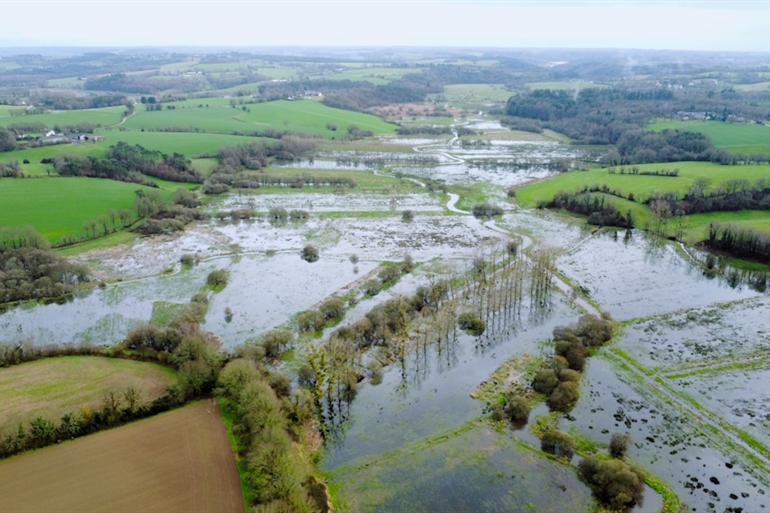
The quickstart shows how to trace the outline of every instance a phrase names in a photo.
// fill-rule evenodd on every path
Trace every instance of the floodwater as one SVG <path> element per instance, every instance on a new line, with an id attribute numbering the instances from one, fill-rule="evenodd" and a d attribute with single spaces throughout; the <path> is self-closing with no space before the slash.
<path id="1" fill-rule="evenodd" d="M 633 436 L 630 458 L 663 480 L 695 511 L 759 511 L 766 508 L 767 476 L 727 443 L 687 414 L 682 393 L 766 445 L 770 444 L 769 365 L 764 358 L 770 346 L 770 296 L 731 273 L 706 273 L 695 259 L 683 257 L 675 245 L 655 240 L 638 231 L 596 230 L 548 212 L 512 209 L 499 188 L 491 193 L 507 210 L 497 227 L 465 215 L 444 215 L 445 195 L 423 193 L 309 193 L 231 195 L 214 201 L 211 211 L 250 207 L 263 212 L 274 206 L 309 211 L 312 217 L 304 222 L 271 223 L 266 220 L 201 222 L 182 234 L 142 240 L 126 247 L 93 251 L 75 258 L 91 266 L 97 276 L 113 283 L 74 296 L 61 304 L 26 304 L 0 314 L 0 332 L 5 342 L 110 344 L 122 340 L 131 328 L 148 322 L 156 302 L 185 304 L 204 287 L 207 274 L 213 269 L 228 269 L 229 285 L 210 296 L 210 306 L 203 327 L 219 336 L 227 349 L 249 341 L 336 293 L 349 291 L 384 261 L 398 261 L 408 254 L 421 265 L 390 289 L 360 301 L 348 311 L 341 325 L 360 319 L 374 305 L 455 271 L 463 271 L 482 250 L 507 239 L 500 227 L 510 228 L 538 248 L 556 249 L 558 271 L 617 321 L 628 321 L 615 345 L 670 386 L 672 396 L 662 400 L 649 383 L 618 368 L 600 355 L 590 360 L 575 409 L 560 419 L 560 428 L 606 445 L 612 432 L 625 430 Z M 465 334 L 415 352 L 385 368 L 379 385 L 363 381 L 354 400 L 332 420 L 322 463 L 341 487 L 340 494 L 354 511 L 424 511 L 468 509 L 490 511 L 587 511 L 595 506 L 588 490 L 577 478 L 573 468 L 545 459 L 525 445 L 540 443 L 527 430 L 498 434 L 477 421 L 485 405 L 469 395 L 507 359 L 520 356 L 546 357 L 553 327 L 573 323 L 581 315 L 570 301 L 555 291 L 550 306 L 533 312 L 526 304 L 517 323 L 492 339 L 478 339 Z M 579 156 L 579 151 L 554 142 L 491 141 L 488 145 L 463 148 L 456 138 L 387 138 L 393 144 L 414 146 L 415 154 L 375 152 L 329 154 L 319 159 L 285 164 L 301 169 L 383 169 L 384 162 L 409 175 L 466 184 L 481 182 L 507 187 L 551 175 L 552 160 Z M 300 249 L 310 242 L 319 248 L 321 259 L 311 264 L 300 260 Z M 648 489 L 646 503 L 635 512 L 659 510 L 662 498 Z M 178 261 L 183 254 L 197 255 L 201 263 L 183 270 Z M 367 216 L 323 217 L 315 213 L 369 211 Z M 402 223 L 399 212 L 410 208 L 418 214 L 411 223 Z M 499 125 L 482 120 L 475 129 L 500 130 Z"/>
<path id="2" fill-rule="evenodd" d="M 732 284 L 726 279 L 706 274 L 703 269 L 682 258 L 671 244 L 655 240 L 638 231 L 602 231 L 593 236 L 571 253 L 558 259 L 556 267 L 583 288 L 616 320 L 633 319 L 722 302 L 739 300 L 760 294 L 743 284 Z"/>
<path id="3" fill-rule="evenodd" d="M 696 511 L 725 511 L 728 507 L 741 508 L 747 512 L 761 511 L 770 505 L 765 486 L 735 459 L 714 447 L 714 442 L 704 434 L 700 425 L 677 408 L 640 393 L 620 379 L 611 365 L 601 358 L 591 358 L 585 374 L 586 378 L 581 388 L 581 398 L 566 420 L 562 420 L 560 429 L 574 429 L 598 443 L 608 444 L 612 432 L 625 432 L 631 435 L 633 442 L 627 454 L 635 461 L 670 484 L 683 501 Z"/>

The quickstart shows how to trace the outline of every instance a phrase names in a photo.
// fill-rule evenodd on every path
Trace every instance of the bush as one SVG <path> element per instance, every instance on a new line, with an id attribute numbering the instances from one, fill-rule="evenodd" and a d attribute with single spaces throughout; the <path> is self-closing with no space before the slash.
<path id="1" fill-rule="evenodd" d="M 558 385 L 560 381 L 555 371 L 551 369 L 540 369 L 533 379 L 531 387 L 536 391 L 549 397 L 553 391 Z"/>
<path id="2" fill-rule="evenodd" d="M 623 458 L 628 450 L 628 447 L 631 442 L 631 438 L 629 434 L 616 432 L 612 434 L 610 443 L 609 447 L 609 451 L 612 456 L 616 458 Z"/>
<path id="3" fill-rule="evenodd" d="M 573 437 L 566 433 L 552 429 L 544 432 L 541 441 L 541 448 L 543 451 L 569 460 L 573 457 L 575 449 L 575 441 Z"/>
<path id="4" fill-rule="evenodd" d="M 573 382 L 577 383 L 580 381 L 581 375 L 578 371 L 570 369 L 563 369 L 558 373 L 558 378 L 560 382 Z"/>
<path id="5" fill-rule="evenodd" d="M 642 503 L 644 490 L 644 482 L 641 472 L 637 469 L 618 459 L 599 461 L 592 457 L 586 457 L 578 463 L 578 469 L 584 480 L 588 483 L 597 499 L 614 510 L 621 511 Z"/>
<path id="6" fill-rule="evenodd" d="M 195 258 L 193 255 L 189 254 L 184 254 L 180 259 L 180 261 L 183 266 L 187 266 L 189 267 L 195 264 Z"/>
<path id="7" fill-rule="evenodd" d="M 402 222 L 407 223 L 411 223 L 414 219 L 414 212 L 411 210 L 406 210 L 402 211 L 401 216 Z"/>
<path id="8" fill-rule="evenodd" d="M 299 314 L 297 318 L 300 331 L 306 332 L 307 331 L 320 331 L 324 329 L 325 325 L 325 319 L 322 313 L 317 310 L 310 310 Z"/>
<path id="9" fill-rule="evenodd" d="M 291 332 L 287 330 L 276 329 L 267 333 L 261 342 L 261 344 L 264 349 L 266 356 L 274 358 L 278 357 L 282 353 L 292 340 L 293 337 Z"/>
<path id="10" fill-rule="evenodd" d="M 207 284 L 213 287 L 217 287 L 226 285 L 228 280 L 227 271 L 223 269 L 210 272 L 207 278 Z"/>
<path id="11" fill-rule="evenodd" d="M 486 331 L 486 322 L 474 313 L 467 312 L 462 314 L 458 318 L 458 326 L 462 329 L 475 336 L 480 336 Z"/>
<path id="12" fill-rule="evenodd" d="M 505 407 L 505 414 L 513 423 L 527 423 L 530 412 L 530 406 L 528 402 L 524 397 L 516 396 L 511 399 Z"/>
<path id="13" fill-rule="evenodd" d="M 373 278 L 368 280 L 363 284 L 364 292 L 367 296 L 373 296 L 377 295 L 380 291 L 382 287 L 382 283 L 377 279 Z"/>
<path id="14" fill-rule="evenodd" d="M 487 203 L 482 203 L 474 206 L 472 210 L 474 217 L 480 218 L 484 217 L 491 218 L 498 215 L 502 215 L 503 211 L 500 207 L 491 205 Z"/>
<path id="15" fill-rule="evenodd" d="M 558 384 L 548 399 L 547 403 L 552 410 L 559 411 L 566 411 L 576 402 L 579 397 L 579 387 L 577 383 L 569 381 Z"/>
<path id="16" fill-rule="evenodd" d="M 334 297 L 327 300 L 320 305 L 320 310 L 323 315 L 325 319 L 335 319 L 343 317 L 345 312 L 345 305 L 343 301 L 338 298 Z"/>
<path id="17" fill-rule="evenodd" d="M 315 246 L 308 244 L 302 249 L 301 256 L 302 259 L 310 263 L 315 262 L 320 259 L 318 250 Z"/>
<path id="18" fill-rule="evenodd" d="M 401 274 L 401 271 L 398 266 L 391 264 L 384 266 L 378 271 L 378 276 L 383 284 L 393 282 L 399 278 Z"/>

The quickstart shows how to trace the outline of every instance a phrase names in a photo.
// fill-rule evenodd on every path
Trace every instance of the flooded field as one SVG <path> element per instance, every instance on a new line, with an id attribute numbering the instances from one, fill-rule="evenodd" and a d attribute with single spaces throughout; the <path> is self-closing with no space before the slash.
<path id="1" fill-rule="evenodd" d="M 555 161 L 585 156 L 580 150 L 554 141 L 513 140 L 498 122 L 475 118 L 467 123 L 479 136 L 382 137 L 375 151 L 326 151 L 309 160 L 280 164 L 295 169 L 352 170 L 392 177 L 395 186 L 374 192 L 295 189 L 217 196 L 205 207 L 211 213 L 249 208 L 263 215 L 273 206 L 310 212 L 304 221 L 270 222 L 264 215 L 241 221 L 218 215 L 190 226 L 184 233 L 139 240 L 119 247 L 94 250 L 75 257 L 106 283 L 57 304 L 28 303 L 0 313 L 0 337 L 4 342 L 44 344 L 69 342 L 105 345 L 121 341 L 130 329 L 148 323 L 159 311 L 187 303 L 194 294 L 205 291 L 210 303 L 202 328 L 215 334 L 229 351 L 281 325 L 294 331 L 297 342 L 278 365 L 294 379 L 299 368 L 340 329 L 362 321 L 377 306 L 445 280 L 453 283 L 453 310 L 447 310 L 453 333 L 399 355 L 376 345 L 361 352 L 354 391 L 318 416 L 319 428 L 326 437 L 321 466 L 331 478 L 334 503 L 344 511 L 594 511 L 599 507 L 573 465 L 544 457 L 530 428 L 535 417 L 549 413 L 545 403 L 535 404 L 528 427 L 514 432 L 491 423 L 483 401 L 470 396 L 504 363 L 513 358 L 541 363 L 552 360 L 554 327 L 574 324 L 585 312 L 608 314 L 615 322 L 616 338 L 590 361 L 581 384 L 581 397 L 569 413 L 555 416 L 558 426 L 577 437 L 580 447 L 605 453 L 611 432 L 631 433 L 630 459 L 659 480 L 658 489 L 671 490 L 692 511 L 761 511 L 770 507 L 770 409 L 765 385 L 770 377 L 770 295 L 727 267 L 705 272 L 702 255 L 634 231 L 601 230 L 554 212 L 516 209 L 504 189 L 555 173 Z M 456 316 L 475 307 L 472 301 L 501 301 L 492 294 L 496 269 L 478 297 L 470 293 L 489 266 L 483 255 L 515 255 L 522 274 L 535 268 L 533 255 L 542 248 L 554 252 L 556 276 L 549 273 L 549 294 L 537 296 L 533 277 L 523 278 L 516 315 L 496 324 L 494 313 L 484 335 L 474 336 L 457 329 Z M 333 295 L 349 300 L 344 316 L 317 333 L 298 333 L 295 318 Z M 454 206 L 464 186 L 504 209 L 496 221 L 477 219 Z M 365 295 L 361 286 L 386 264 L 403 261 L 409 255 L 416 266 L 377 294 Z M 400 334 L 405 338 L 428 337 L 442 317 L 437 312 Z M 645 501 L 634 513 L 661 511 L 664 498 L 648 486 Z M 209 271 L 226 269 L 229 283 L 215 292 L 205 286 Z M 451 195 L 429 192 L 418 183 L 427 179 L 447 182 Z M 320 259 L 310 264 L 299 257 L 307 243 L 317 247 Z M 194 255 L 197 264 L 182 268 L 181 256 Z M 401 219 L 404 209 L 416 214 L 410 223 Z M 361 369 L 370 363 L 385 364 L 375 371 Z M 520 245 L 512 250 L 504 249 L 511 239 Z"/>
<path id="2" fill-rule="evenodd" d="M 744 285 L 733 284 L 721 277 L 707 275 L 703 269 L 684 259 L 675 249 L 673 245 L 655 240 L 638 231 L 613 231 L 597 233 L 571 253 L 560 258 L 557 263 L 560 270 L 572 279 L 578 286 L 586 288 L 590 296 L 617 320 L 638 318 L 756 296 L 760 294 Z"/>
<path id="3" fill-rule="evenodd" d="M 482 426 L 471 426 L 451 435 L 448 439 L 432 440 L 387 453 L 381 457 L 352 464 L 334 475 L 331 482 L 342 490 L 343 511 L 469 511 L 514 512 L 545 511 L 581 512 L 590 511 L 595 505 L 589 491 L 569 467 L 543 458 L 533 451 L 502 434 Z"/>
<path id="4" fill-rule="evenodd" d="M 627 326 L 618 344 L 641 364 L 649 368 L 684 369 L 701 364 L 712 365 L 722 360 L 738 357 L 750 357 L 760 355 L 770 347 L 770 323 L 767 318 L 770 307 L 770 297 L 764 296 L 669 314 Z"/>
<path id="5" fill-rule="evenodd" d="M 617 376 L 617 372 L 609 362 L 600 358 L 591 360 L 583 388 L 582 397 L 567 419 L 562 419 L 562 426 L 601 444 L 607 444 L 612 432 L 625 432 L 631 435 L 633 443 L 629 448 L 629 454 L 634 460 L 670 484 L 683 501 L 695 511 L 724 511 L 728 508 L 741 508 L 745 511 L 760 511 L 770 506 L 769 490 L 766 475 L 756 475 L 756 469 L 745 469 L 730 450 L 709 435 L 698 420 L 692 418 L 675 406 L 647 393 L 645 387 L 625 383 Z"/>

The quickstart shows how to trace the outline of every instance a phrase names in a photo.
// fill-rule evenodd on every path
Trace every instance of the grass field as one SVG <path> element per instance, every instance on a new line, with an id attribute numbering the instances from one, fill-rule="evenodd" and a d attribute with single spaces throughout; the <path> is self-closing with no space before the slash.
<path id="1" fill-rule="evenodd" d="M 620 189 L 626 194 L 633 192 L 638 199 L 643 199 L 656 191 L 670 191 L 685 192 L 698 177 L 706 177 L 712 181 L 712 189 L 728 179 L 743 178 L 753 181 L 761 177 L 770 177 L 770 165 L 750 166 L 723 166 L 718 164 L 697 162 L 679 162 L 673 163 L 639 165 L 640 170 L 680 169 L 679 177 L 651 176 L 647 175 L 611 174 L 605 169 L 598 168 L 583 172 L 572 172 L 561 174 L 549 179 L 538 181 L 517 189 L 517 201 L 526 205 L 535 205 L 538 201 L 551 199 L 555 193 L 561 190 L 570 191 L 585 185 L 601 185 L 606 184 L 612 189 Z"/>
<path id="2" fill-rule="evenodd" d="M 141 390 L 142 402 L 149 402 L 163 395 L 166 387 L 174 382 L 176 374 L 174 370 L 152 363 L 95 356 L 66 356 L 45 359 L 6 368 L 0 369 L 0 428 L 6 431 L 15 429 L 20 422 L 26 422 L 38 415 L 55 422 L 66 412 L 77 412 L 80 406 L 87 404 L 94 410 L 100 409 L 104 391 L 122 392 L 130 384 Z"/>
<path id="3" fill-rule="evenodd" d="M 632 192 L 636 195 L 637 201 L 631 201 L 608 195 L 607 199 L 615 204 L 621 212 L 632 211 L 636 226 L 643 227 L 651 218 L 648 208 L 640 202 L 656 191 L 676 191 L 683 194 L 698 177 L 708 177 L 712 182 L 712 189 L 726 180 L 734 178 L 743 178 L 753 181 L 761 177 L 770 177 L 770 166 L 722 166 L 717 164 L 693 162 L 679 162 L 679 163 L 639 165 L 640 170 L 670 169 L 680 168 L 679 177 L 651 176 L 647 175 L 609 174 L 606 169 L 595 169 L 584 172 L 573 172 L 562 174 L 521 187 L 516 190 L 516 202 L 524 206 L 533 206 L 543 200 L 549 200 L 559 191 L 571 191 L 586 185 L 590 186 L 607 184 L 611 189 L 620 189 L 626 196 Z M 770 233 L 770 211 L 741 211 L 739 212 L 718 212 L 688 216 L 684 239 L 691 243 L 703 239 L 704 232 L 710 221 L 733 222 Z"/>
<path id="4" fill-rule="evenodd" d="M 68 125 L 73 125 L 84 122 L 88 122 L 105 126 L 116 124 L 120 121 L 123 112 L 126 110 L 124 106 L 106 108 L 81 110 L 55 111 L 47 113 L 16 117 L 10 117 L 9 114 L 0 118 L 0 125 L 5 126 L 19 123 L 43 122 L 47 127 L 51 128 L 55 125 L 65 126 Z"/>
<path id="5" fill-rule="evenodd" d="M 63 144 L 46 146 L 21 150 L 17 150 L 0 154 L 0 161 L 7 161 L 11 159 L 17 159 L 21 163 L 21 171 L 28 175 L 34 175 L 47 176 L 50 171 L 53 175 L 53 164 L 41 164 L 42 158 L 52 158 L 61 154 L 100 157 L 104 157 L 104 147 L 90 143 L 83 144 Z M 25 159 L 29 160 L 30 164 L 22 164 Z"/>
<path id="6" fill-rule="evenodd" d="M 136 110 L 136 114 L 127 119 L 124 126 L 132 131 L 141 131 L 141 129 L 158 129 L 170 127 L 197 128 L 203 131 L 222 134 L 233 134 L 237 132 L 245 134 L 271 129 L 282 131 L 296 131 L 310 133 L 329 139 L 343 135 L 349 125 L 355 124 L 362 130 L 371 130 L 376 133 L 395 133 L 395 126 L 384 122 L 375 116 L 328 107 L 319 102 L 307 100 L 289 101 L 285 100 L 255 104 L 245 106 L 250 112 L 243 110 L 239 104 L 234 108 L 225 103 L 200 100 L 194 102 L 185 108 L 175 103 L 176 109 L 159 111 L 146 111 L 140 108 Z M 338 126 L 338 132 L 332 132 L 326 128 L 327 122 Z M 202 103 L 211 105 L 203 108 L 196 107 Z"/>
<path id="7" fill-rule="evenodd" d="M 200 512 L 243 513 L 243 503 L 239 477 L 221 415 L 213 400 L 206 400 L 193 405 L 125 426 L 26 454 L 0 462 L 0 510 L 17 512 L 147 512 Z"/>
<path id="8" fill-rule="evenodd" d="M 111 208 L 134 210 L 135 189 L 153 190 L 136 184 L 92 178 L 68 177 L 66 178 L 6 179 L 0 180 L 0 214 L 1 224 L 5 226 L 16 226 L 31 225 L 39 232 L 53 242 L 66 235 L 85 235 L 82 226 L 84 221 L 97 218 Z M 170 191 L 164 190 L 163 194 L 168 195 Z"/>
<path id="9" fill-rule="evenodd" d="M 255 141 L 254 137 L 249 137 L 211 133 L 179 133 L 157 132 L 143 132 L 136 130 L 121 132 L 114 129 L 110 131 L 99 131 L 99 135 L 105 136 L 105 140 L 95 143 L 105 149 L 121 141 L 131 144 L 139 144 L 148 149 L 161 151 L 168 154 L 179 153 L 191 158 L 202 153 L 215 152 L 222 146 L 234 146 Z"/>
<path id="10" fill-rule="evenodd" d="M 237 118 L 259 127 L 270 127 L 280 130 L 291 130 L 311 133 L 330 139 L 335 135 L 339 138 L 340 132 L 344 133 L 349 125 L 355 124 L 362 130 L 370 130 L 377 134 L 384 133 L 395 133 L 396 126 L 385 122 L 375 116 L 344 110 L 331 108 L 319 102 L 307 100 L 295 101 L 282 101 L 267 102 L 250 106 L 251 112 L 238 114 Z M 337 124 L 338 132 L 332 132 L 325 127 L 327 123 Z"/>
<path id="11" fill-rule="evenodd" d="M 597 83 L 590 81 L 556 81 L 554 82 L 538 82 L 525 84 L 532 90 L 544 89 L 559 90 L 566 90 L 583 89 L 595 87 L 606 87 L 606 85 Z"/>
<path id="12" fill-rule="evenodd" d="M 430 95 L 431 98 L 442 97 L 452 106 L 460 108 L 473 108 L 480 107 L 490 103 L 505 103 L 514 94 L 509 91 L 501 84 L 452 84 L 444 87 L 444 92 L 437 95 Z"/>
<path id="13" fill-rule="evenodd" d="M 265 173 L 269 175 L 277 175 L 289 177 L 300 177 L 304 175 L 309 175 L 317 177 L 335 177 L 350 178 L 356 181 L 356 188 L 349 189 L 351 193 L 373 191 L 387 191 L 412 192 L 417 193 L 428 192 L 427 188 L 422 188 L 410 181 L 398 179 L 392 176 L 377 175 L 365 170 L 333 170 L 311 169 L 297 169 L 278 167 L 267 168 Z M 316 190 L 331 192 L 331 187 L 321 187 L 317 188 L 308 186 L 300 189 L 293 189 L 285 187 L 265 187 L 258 189 L 257 193 L 271 193 L 275 192 L 298 193 L 308 192 Z"/>
<path id="14" fill-rule="evenodd" d="M 691 121 L 669 120 L 658 120 L 648 125 L 648 129 L 658 131 L 668 128 L 698 132 L 707 135 L 717 148 L 726 148 L 737 153 L 770 153 L 770 127 L 765 125 L 744 123 L 728 123 L 716 121 Z"/>

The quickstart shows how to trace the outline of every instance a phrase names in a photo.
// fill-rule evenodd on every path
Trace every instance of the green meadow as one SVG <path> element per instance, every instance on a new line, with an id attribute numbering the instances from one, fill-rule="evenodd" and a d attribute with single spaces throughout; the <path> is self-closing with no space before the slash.
<path id="1" fill-rule="evenodd" d="M 251 112 L 243 112 L 236 117 L 259 128 L 268 127 L 280 130 L 290 130 L 311 133 L 329 139 L 336 135 L 338 137 L 345 133 L 348 125 L 356 125 L 362 130 L 370 130 L 377 134 L 395 132 L 396 126 L 385 122 L 375 116 L 328 107 L 322 103 L 310 100 L 291 101 L 281 100 L 249 105 Z M 332 132 L 325 127 L 327 123 L 335 124 L 338 128 L 337 132 Z"/>
<path id="2" fill-rule="evenodd" d="M 72 177 L 62 178 L 15 179 L 0 179 L 0 217 L 4 226 L 19 226 L 30 225 L 52 242 L 68 235 L 85 235 L 82 226 L 84 221 L 97 218 L 110 209 L 129 209 L 134 211 L 135 189 L 154 190 L 140 185 L 103 179 Z M 171 193 L 167 190 L 161 190 L 166 197 Z"/>
<path id="3" fill-rule="evenodd" d="M 98 135 L 105 137 L 104 141 L 100 141 L 96 144 L 106 149 L 120 141 L 133 145 L 138 144 L 150 150 L 157 150 L 168 154 L 179 153 L 191 158 L 197 155 L 205 153 L 215 153 L 220 147 L 244 144 L 257 140 L 257 138 L 213 133 L 165 132 L 118 131 L 114 129 L 110 131 L 100 131 Z"/>
<path id="4" fill-rule="evenodd" d="M 566 90 L 583 89 L 597 87 L 606 87 L 606 85 L 589 81 L 556 81 L 552 82 L 536 82 L 525 84 L 532 90 L 548 89 L 555 90 Z"/>
<path id="5" fill-rule="evenodd" d="M 641 227 L 652 218 L 649 211 L 641 202 L 657 191 L 675 191 L 680 194 L 685 193 L 696 179 L 702 177 L 708 178 L 712 182 L 711 191 L 727 180 L 738 178 L 754 181 L 761 177 L 770 177 L 770 165 L 750 166 L 724 166 L 711 163 L 689 162 L 639 165 L 640 170 L 672 169 L 677 168 L 681 171 L 677 177 L 619 174 L 619 167 L 613 175 L 606 169 L 599 168 L 588 171 L 577 171 L 561 174 L 554 177 L 538 181 L 516 189 L 516 202 L 524 206 L 535 206 L 541 201 L 551 200 L 558 191 L 571 191 L 587 186 L 607 184 L 611 190 L 620 190 L 627 197 L 629 193 L 634 193 L 636 201 L 631 201 L 611 195 L 605 195 L 621 212 L 632 211 L 636 226 Z M 688 242 L 702 240 L 706 228 L 711 221 L 732 222 L 770 232 L 770 211 L 741 211 L 739 212 L 718 212 L 688 216 L 685 238 Z"/>
<path id="6" fill-rule="evenodd" d="M 431 95 L 431 98 L 443 98 L 454 107 L 465 108 L 482 108 L 484 104 L 493 103 L 505 103 L 514 94 L 506 89 L 504 85 L 500 84 L 451 84 L 444 87 L 443 93 Z"/>
<path id="7" fill-rule="evenodd" d="M 105 126 L 113 125 L 120 122 L 123 112 L 127 109 L 123 106 L 97 109 L 54 111 L 39 114 L 11 117 L 9 112 L 0 110 L 0 125 L 7 126 L 19 123 L 43 122 L 49 129 L 57 125 L 62 126 L 75 125 L 81 123 L 88 122 Z"/>
<path id="8" fill-rule="evenodd" d="M 607 184 L 611 189 L 620 189 L 626 196 L 631 192 L 639 199 L 643 200 L 656 191 L 676 191 L 681 194 L 688 190 L 696 179 L 702 177 L 708 178 L 712 182 L 711 189 L 730 179 L 743 178 L 753 181 L 761 177 L 770 177 L 770 165 L 732 166 L 723 166 L 715 163 L 695 162 L 676 162 L 678 163 L 646 164 L 638 166 L 641 171 L 651 171 L 663 169 L 679 169 L 679 175 L 675 177 L 621 174 L 617 166 L 615 174 L 610 174 L 607 169 L 597 168 L 587 171 L 576 171 L 562 174 L 529 184 L 516 190 L 518 202 L 525 205 L 534 205 L 543 200 L 550 200 L 557 191 L 571 191 L 586 185 L 590 186 Z"/>
<path id="9" fill-rule="evenodd" d="M 691 121 L 669 120 L 657 120 L 647 126 L 649 130 L 658 131 L 668 128 L 698 132 L 707 135 L 717 148 L 726 148 L 737 153 L 770 153 L 770 127 L 765 125 L 748 123 L 729 123 L 717 121 Z"/>
<path id="10" fill-rule="evenodd" d="M 308 100 L 289 101 L 283 100 L 231 107 L 228 103 L 199 100 L 187 105 L 173 105 L 178 108 L 159 111 L 147 111 L 139 107 L 134 115 L 127 119 L 124 126 L 130 130 L 155 130 L 173 127 L 225 134 L 262 132 L 266 129 L 311 133 L 329 139 L 345 134 L 348 126 L 355 124 L 362 130 L 371 130 L 376 133 L 393 133 L 396 127 L 371 115 L 331 108 L 319 102 Z M 326 124 L 335 124 L 338 128 L 337 133 L 326 129 Z M 202 103 L 204 107 L 198 107 Z"/>

